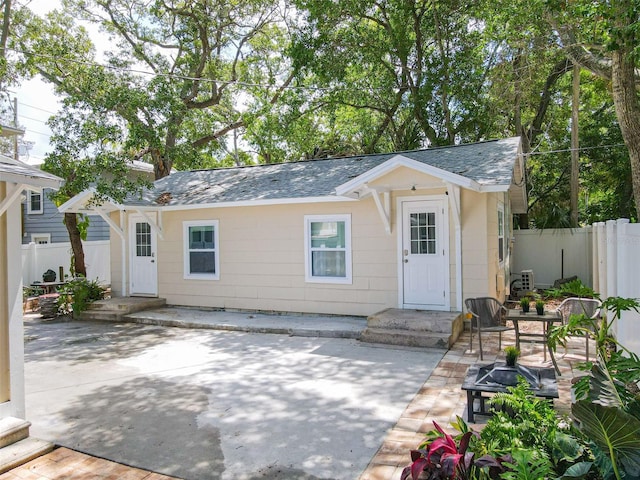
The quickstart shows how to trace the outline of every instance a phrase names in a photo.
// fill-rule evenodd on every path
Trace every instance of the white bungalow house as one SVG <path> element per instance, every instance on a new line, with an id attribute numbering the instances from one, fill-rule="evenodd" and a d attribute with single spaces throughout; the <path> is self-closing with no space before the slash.
<path id="1" fill-rule="evenodd" d="M 524 164 L 519 137 L 471 144 L 430 149 L 288 163 L 174 173 L 154 183 L 154 188 L 121 204 L 91 205 L 92 191 L 86 191 L 61 206 L 60 211 L 100 214 L 112 228 L 111 243 L 112 293 L 122 296 L 161 296 L 171 305 L 253 310 L 368 315 L 387 308 L 462 311 L 465 297 L 494 296 L 503 299 L 508 292 L 512 214 L 526 212 Z"/>
<path id="2" fill-rule="evenodd" d="M 58 189 L 62 183 L 62 179 L 27 165 L 17 160 L 1 155 L 0 161 L 0 344 L 0 423 L 9 418 L 25 418 L 24 362 L 24 342 L 22 308 L 21 223 L 21 203 L 24 191 L 40 191 L 44 188 Z"/>

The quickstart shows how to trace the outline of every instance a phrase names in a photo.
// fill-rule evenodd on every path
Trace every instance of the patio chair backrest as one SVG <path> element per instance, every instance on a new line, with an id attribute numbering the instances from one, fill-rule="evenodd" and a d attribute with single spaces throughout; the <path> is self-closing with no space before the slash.
<path id="1" fill-rule="evenodd" d="M 484 328 L 484 329 L 493 327 L 504 326 L 506 322 L 505 316 L 506 310 L 502 303 L 498 300 L 492 297 L 479 297 L 475 298 L 469 298 L 465 300 L 465 303 L 467 310 L 476 315 L 472 320 L 475 324 L 474 320 L 478 320 L 480 324 L 480 328 Z"/>
<path id="2" fill-rule="evenodd" d="M 567 323 L 572 315 L 578 315 L 583 314 L 590 318 L 596 318 L 600 316 L 600 310 L 602 303 L 598 299 L 571 297 L 564 300 L 558 307 L 558 311 L 562 317 L 563 323 Z"/>

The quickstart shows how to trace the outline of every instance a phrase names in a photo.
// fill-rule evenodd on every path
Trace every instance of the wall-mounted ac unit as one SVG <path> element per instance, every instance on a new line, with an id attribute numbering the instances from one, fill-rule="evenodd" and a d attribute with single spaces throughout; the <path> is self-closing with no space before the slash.
<path id="1" fill-rule="evenodd" d="M 534 279 L 534 275 L 533 270 L 521 270 L 521 289 L 526 292 L 535 290 Z"/>

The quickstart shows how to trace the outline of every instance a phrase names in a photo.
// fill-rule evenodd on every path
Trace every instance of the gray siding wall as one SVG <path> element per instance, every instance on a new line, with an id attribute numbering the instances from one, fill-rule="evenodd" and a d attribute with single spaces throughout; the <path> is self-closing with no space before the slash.
<path id="1" fill-rule="evenodd" d="M 54 203 L 50 200 L 48 195 L 51 190 L 45 189 L 43 193 L 44 204 L 43 213 L 39 214 L 28 214 L 27 203 L 29 200 L 29 194 L 25 192 L 26 199 L 23 203 L 23 228 L 22 243 L 27 244 L 31 242 L 32 234 L 50 234 L 51 239 L 51 243 L 69 242 L 69 236 L 63 221 L 63 215 L 57 209 Z M 105 240 L 109 240 L 109 226 L 100 216 L 90 216 L 90 222 L 87 237 L 87 241 Z"/>

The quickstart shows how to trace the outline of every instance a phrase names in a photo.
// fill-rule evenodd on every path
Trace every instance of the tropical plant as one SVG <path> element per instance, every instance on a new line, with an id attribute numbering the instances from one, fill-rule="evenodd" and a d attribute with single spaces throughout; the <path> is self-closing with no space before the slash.
<path id="1" fill-rule="evenodd" d="M 616 297 L 609 297 L 602 303 L 601 310 L 606 313 L 600 318 L 591 318 L 583 314 L 572 314 L 565 325 L 555 326 L 550 329 L 548 342 L 550 347 L 555 350 L 558 344 L 566 347 L 568 336 L 587 336 L 596 342 L 596 351 L 606 360 L 611 356 L 611 352 L 619 349 L 630 355 L 634 355 L 624 345 L 617 341 L 613 332 L 613 325 L 620 317 L 623 311 L 633 310 L 638 312 L 640 308 L 640 302 L 635 299 Z"/>
<path id="2" fill-rule="evenodd" d="M 456 422 L 452 423 L 453 428 L 460 433 L 454 437 L 447 433 L 434 421 L 435 430 L 427 433 L 427 440 L 420 445 L 417 450 L 411 450 L 412 464 L 403 469 L 401 480 L 407 480 L 410 476 L 412 480 L 423 479 L 452 479 L 461 480 L 481 478 L 498 479 L 505 470 L 503 463 L 512 461 L 512 456 L 508 456 L 496 458 L 486 454 L 476 460 L 474 452 L 468 450 L 470 442 L 473 438 L 478 437 L 478 433 L 469 428 L 461 417 L 457 417 Z"/>
<path id="3" fill-rule="evenodd" d="M 565 283 L 556 288 L 549 289 L 545 291 L 545 295 L 549 298 L 578 297 L 583 298 L 599 298 L 599 294 L 597 293 L 591 288 L 583 284 L 581 280 L 577 279 Z"/>
<path id="4" fill-rule="evenodd" d="M 548 458 L 538 450 L 530 449 L 517 449 L 512 454 L 513 458 L 513 462 L 508 462 L 504 464 L 511 469 L 502 474 L 500 479 L 509 480 L 536 480 L 548 478 L 553 474 L 552 465 Z"/>
<path id="5" fill-rule="evenodd" d="M 640 358 L 617 341 L 613 333 L 613 324 L 621 315 L 623 311 L 633 310 L 638 311 L 640 304 L 637 300 L 618 297 L 609 297 L 602 303 L 602 309 L 610 314 L 603 316 L 602 320 L 591 319 L 584 315 L 572 315 L 567 325 L 554 328 L 550 336 L 550 347 L 555 348 L 558 343 L 565 345 L 567 335 L 586 334 L 595 340 L 597 357 L 595 362 L 581 364 L 580 368 L 589 372 L 575 383 L 573 393 L 576 400 L 572 407 L 572 414 L 575 418 L 580 431 L 588 442 L 594 456 L 594 463 L 604 478 L 640 478 L 640 393 L 638 387 L 640 383 Z"/>
<path id="6" fill-rule="evenodd" d="M 637 392 L 633 403 L 635 416 L 624 409 L 630 405 L 619 393 L 620 385 L 616 385 L 616 380 L 612 375 L 600 353 L 598 361 L 593 364 L 588 378 L 589 382 L 588 398 L 578 400 L 572 406 L 572 414 L 576 419 L 578 427 L 590 444 L 600 471 L 605 473 L 604 478 L 612 476 L 619 480 L 623 478 L 640 478 L 640 419 L 637 412 L 638 398 Z M 640 362 L 635 357 L 636 368 L 640 367 Z"/>

